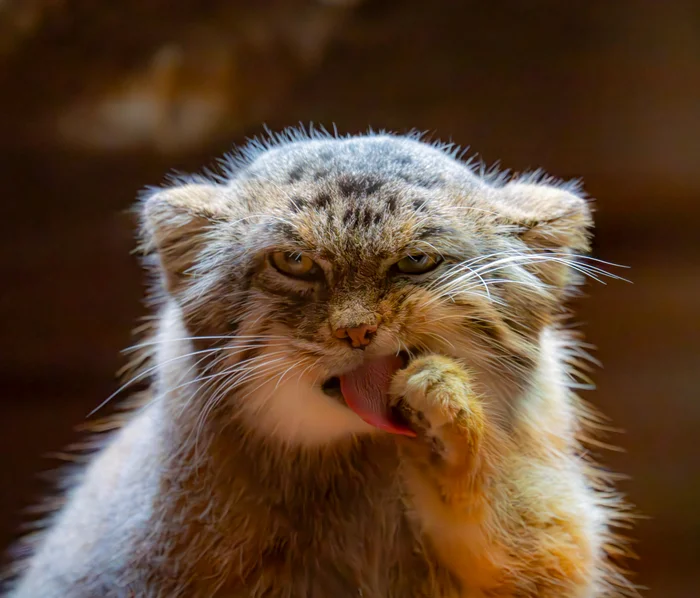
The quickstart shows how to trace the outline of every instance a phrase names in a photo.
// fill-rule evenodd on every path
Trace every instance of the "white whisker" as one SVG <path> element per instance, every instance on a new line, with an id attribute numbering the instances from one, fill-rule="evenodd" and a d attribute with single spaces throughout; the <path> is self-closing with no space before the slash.
<path id="1" fill-rule="evenodd" d="M 264 341 L 265 340 L 289 340 L 288 337 L 281 335 L 224 335 L 220 336 L 198 336 L 158 339 L 154 339 L 134 345 L 123 350 L 124 353 L 134 351 L 146 347 L 178 342 L 206 340 L 223 340 L 252 339 Z"/>

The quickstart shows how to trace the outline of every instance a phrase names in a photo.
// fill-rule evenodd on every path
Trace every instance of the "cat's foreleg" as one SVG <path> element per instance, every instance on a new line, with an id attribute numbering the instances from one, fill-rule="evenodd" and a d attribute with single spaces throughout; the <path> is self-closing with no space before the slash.
<path id="1" fill-rule="evenodd" d="M 547 493 L 546 480 L 537 478 L 553 473 L 548 465 L 529 458 L 490 420 L 482 400 L 474 393 L 469 370 L 456 361 L 443 356 L 433 355 L 414 360 L 393 379 L 392 396 L 418 433 L 418 438 L 398 438 L 402 459 L 402 473 L 406 486 L 409 511 L 438 559 L 460 582 L 466 597 L 514 597 L 581 598 L 595 595 L 591 575 L 591 552 L 582 534 L 576 533 L 578 522 L 566 520 L 567 508 L 556 509 L 561 499 L 554 494 L 536 505 L 538 493 Z M 535 493 L 531 489 L 539 484 L 546 485 Z M 536 528 L 546 521 L 546 529 Z"/>

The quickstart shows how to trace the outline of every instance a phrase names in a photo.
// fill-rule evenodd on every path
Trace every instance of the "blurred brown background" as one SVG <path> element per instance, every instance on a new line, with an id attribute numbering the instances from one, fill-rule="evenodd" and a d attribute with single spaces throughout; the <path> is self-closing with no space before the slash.
<path id="1" fill-rule="evenodd" d="M 471 147 L 489 164 L 497 160 L 517 170 L 540 166 L 561 177 L 585 177 L 587 190 L 597 201 L 596 256 L 633 267 L 624 272 L 635 284 L 590 285 L 579 318 L 605 367 L 596 374 L 599 390 L 587 395 L 628 432 L 614 439 L 627 452 L 607 455 L 611 466 L 632 476 L 621 487 L 649 518 L 638 526 L 639 581 L 652 587 L 647 595 L 668 598 L 697 596 L 700 543 L 700 404 L 697 381 L 700 370 L 700 248 L 698 228 L 700 213 L 700 3 L 692 0 L 478 2 L 438 0 L 311 1 L 141 0 L 96 3 L 83 0 L 6 0 L 0 4 L 0 273 L 3 282 L 0 297 L 0 549 L 15 536 L 21 509 L 45 489 L 35 474 L 55 464 L 42 456 L 78 438 L 71 428 L 117 386 L 113 374 L 123 362 L 118 351 L 130 344 L 130 330 L 142 314 L 142 276 L 132 250 L 132 221 L 124 212 L 142 186 L 159 183 L 170 169 L 195 170 L 267 125 L 274 129 L 310 120 L 348 133 L 384 127 L 402 132 L 414 127 Z"/>

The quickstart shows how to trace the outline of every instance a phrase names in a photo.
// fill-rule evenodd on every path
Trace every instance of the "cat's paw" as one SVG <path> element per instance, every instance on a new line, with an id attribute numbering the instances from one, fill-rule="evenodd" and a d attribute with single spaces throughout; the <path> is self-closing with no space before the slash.
<path id="1" fill-rule="evenodd" d="M 397 372 L 392 381 L 391 394 L 394 407 L 418 434 L 418 439 L 409 442 L 421 442 L 431 450 L 433 456 L 451 461 L 478 442 L 483 422 L 483 414 L 480 402 L 472 388 L 471 375 L 465 367 L 453 359 L 438 355 L 430 355 L 415 359 L 404 369 Z"/>
<path id="2" fill-rule="evenodd" d="M 436 431 L 446 425 L 466 417 L 470 408 L 471 382 L 469 373 L 458 363 L 450 358 L 438 355 L 432 355 L 414 359 L 406 368 L 397 372 L 392 381 L 391 392 L 395 405 L 417 431 Z"/>

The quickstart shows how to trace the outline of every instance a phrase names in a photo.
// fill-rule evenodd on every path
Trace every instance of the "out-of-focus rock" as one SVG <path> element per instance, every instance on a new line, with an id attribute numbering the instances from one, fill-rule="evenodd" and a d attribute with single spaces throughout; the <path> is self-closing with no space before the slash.
<path id="1" fill-rule="evenodd" d="M 240 122 L 241 118 L 234 53 L 227 48 L 215 44 L 191 47 L 172 44 L 159 48 L 142 69 L 124 74 L 123 78 L 93 93 L 80 96 L 56 115 L 54 133 L 67 144 L 103 150 L 125 150 L 140 146 L 151 147 L 163 152 L 186 151 L 203 144 L 221 127 Z"/>
<path id="2" fill-rule="evenodd" d="M 61 15 L 46 1 L 5 9 L 15 25 L 4 27 L 15 34 L 4 58 L 19 72 L 22 63 L 42 53 L 53 71 L 50 77 L 41 77 L 34 59 L 32 71 L 20 74 L 44 100 L 41 110 L 31 121 L 29 138 L 39 142 L 102 151 L 149 149 L 164 153 L 192 152 L 217 137 L 233 136 L 264 119 L 282 102 L 294 83 L 320 66 L 327 49 L 358 0 L 329 1 L 279 0 L 270 2 L 209 2 L 198 7 L 189 0 L 176 12 L 165 10 L 160 14 L 146 11 L 134 2 L 124 2 L 121 10 L 98 11 L 79 5 L 73 14 L 71 5 L 62 7 Z M 95 22 L 89 24 L 104 32 L 98 48 L 95 32 L 86 35 L 82 28 L 94 13 Z M 74 81 L 71 90 L 61 80 L 61 72 Z M 47 55 L 47 49 L 56 51 L 64 57 Z"/>

